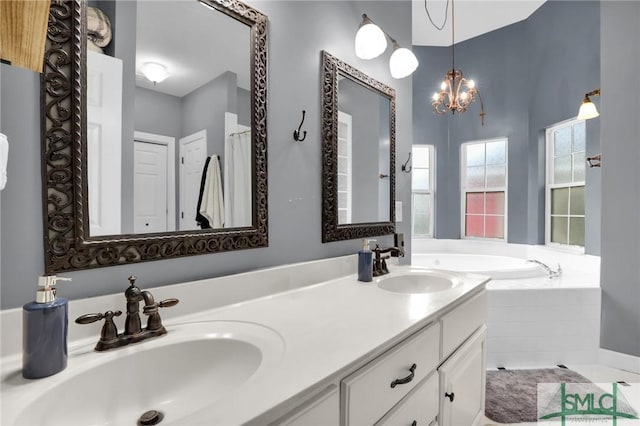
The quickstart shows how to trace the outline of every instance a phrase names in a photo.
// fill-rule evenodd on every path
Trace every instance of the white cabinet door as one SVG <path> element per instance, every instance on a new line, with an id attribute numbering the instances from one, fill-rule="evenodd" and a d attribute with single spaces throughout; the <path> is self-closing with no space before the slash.
<path id="1" fill-rule="evenodd" d="M 485 387 L 486 328 L 486 327 L 484 325 L 475 333 L 439 368 L 440 384 L 440 426 L 467 426 L 479 424 L 483 417 L 484 411 Z"/>

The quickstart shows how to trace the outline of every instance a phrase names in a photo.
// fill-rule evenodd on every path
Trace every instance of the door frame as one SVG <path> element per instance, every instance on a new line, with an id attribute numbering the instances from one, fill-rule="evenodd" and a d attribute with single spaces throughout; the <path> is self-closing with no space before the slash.
<path id="1" fill-rule="evenodd" d="M 205 144 L 204 150 L 205 156 L 205 161 L 208 156 L 208 149 L 207 130 L 205 129 L 190 134 L 179 139 L 179 157 L 184 159 L 184 147 L 187 143 L 191 143 L 194 140 L 203 139 Z M 183 213 L 186 202 L 184 198 L 186 192 L 183 187 L 185 183 L 184 174 L 184 164 L 182 159 L 179 166 L 180 168 L 180 198 L 179 211 Z M 181 213 L 179 220 L 180 224 L 179 229 L 184 231 L 184 221 L 185 219 Z"/>
<path id="2" fill-rule="evenodd" d="M 167 146 L 167 232 L 176 231 L 176 182 L 175 171 L 176 167 L 175 158 L 175 138 L 167 136 L 138 131 L 134 131 L 134 142 L 151 143 Z"/>

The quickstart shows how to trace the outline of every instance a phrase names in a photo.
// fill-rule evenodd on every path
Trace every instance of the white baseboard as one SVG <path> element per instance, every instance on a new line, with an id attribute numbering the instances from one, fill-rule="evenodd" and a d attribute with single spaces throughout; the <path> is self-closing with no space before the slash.
<path id="1" fill-rule="evenodd" d="M 600 348 L 598 354 L 599 363 L 615 368 L 640 374 L 640 357 L 635 356 Z"/>

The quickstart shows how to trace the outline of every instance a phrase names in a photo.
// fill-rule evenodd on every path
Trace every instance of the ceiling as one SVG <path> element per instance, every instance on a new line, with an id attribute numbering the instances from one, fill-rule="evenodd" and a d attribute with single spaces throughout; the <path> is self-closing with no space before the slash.
<path id="1" fill-rule="evenodd" d="M 500 28 L 526 19 L 543 4 L 546 0 L 455 0 L 455 42 L 457 43 Z M 450 1 L 447 12 L 447 0 L 412 0 L 412 44 L 423 46 L 450 46 L 452 38 L 451 29 L 451 17 L 452 9 Z M 448 16 L 445 27 L 442 31 L 437 30 L 429 20 L 425 7 L 425 1 L 431 17 L 436 25 L 441 26 L 445 18 L 445 10 Z"/>
<path id="2" fill-rule="evenodd" d="M 250 87 L 249 27 L 217 11 L 213 11 L 192 0 L 163 1 L 157 2 L 138 0 L 136 54 L 136 70 L 145 62 L 158 62 L 164 64 L 170 72 L 170 77 L 155 86 L 143 77 L 137 78 L 136 85 L 180 97 L 187 94 L 228 70 L 235 72 L 238 76 L 238 86 L 246 89 Z M 455 0 L 456 43 L 525 19 L 541 6 L 545 0 Z M 448 18 L 444 29 L 440 32 L 429 22 L 425 9 L 425 0 L 413 0 L 412 8 L 413 45 L 436 46 L 449 46 L 451 42 L 451 2 L 448 8 Z M 426 0 L 430 15 L 436 24 L 442 25 L 447 8 L 447 0 Z M 225 58 L 224 64 L 218 58 Z"/>
<path id="3" fill-rule="evenodd" d="M 157 62 L 166 66 L 170 74 L 168 78 L 155 86 L 141 75 L 136 77 L 136 85 L 175 96 L 182 97 L 205 84 L 226 71 L 231 71 L 237 74 L 238 87 L 248 89 L 250 85 L 250 27 L 220 12 L 206 7 L 195 1 L 154 1 L 138 0 L 137 8 L 136 39 L 136 73 L 140 74 L 140 66 L 147 62 Z"/>

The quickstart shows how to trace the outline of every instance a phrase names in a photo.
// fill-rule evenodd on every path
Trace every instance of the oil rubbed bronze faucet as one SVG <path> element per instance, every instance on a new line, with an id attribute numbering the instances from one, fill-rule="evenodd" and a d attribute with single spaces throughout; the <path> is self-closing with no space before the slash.
<path id="1" fill-rule="evenodd" d="M 88 324 L 105 319 L 100 338 L 95 348 L 96 351 L 103 351 L 124 346 L 168 333 L 162 323 L 161 318 L 158 312 L 159 308 L 175 306 L 180 300 L 173 298 L 167 299 L 156 303 L 152 294 L 148 291 L 142 291 L 135 284 L 136 276 L 129 276 L 130 286 L 125 290 L 126 306 L 125 332 L 119 334 L 113 318 L 121 315 L 122 311 L 108 311 L 104 313 L 93 313 L 82 315 L 74 321 L 79 324 Z M 139 303 L 144 300 L 143 314 L 148 316 L 146 328 L 142 328 L 139 313 Z"/>
<path id="2" fill-rule="evenodd" d="M 393 257 L 404 257 L 404 249 L 402 246 L 398 247 L 391 247 L 383 249 L 378 245 L 373 249 L 374 254 L 373 271 L 373 277 L 378 276 L 390 273 L 389 272 L 386 262 L 386 259 Z M 381 255 L 388 253 L 388 255 L 384 256 Z"/>

